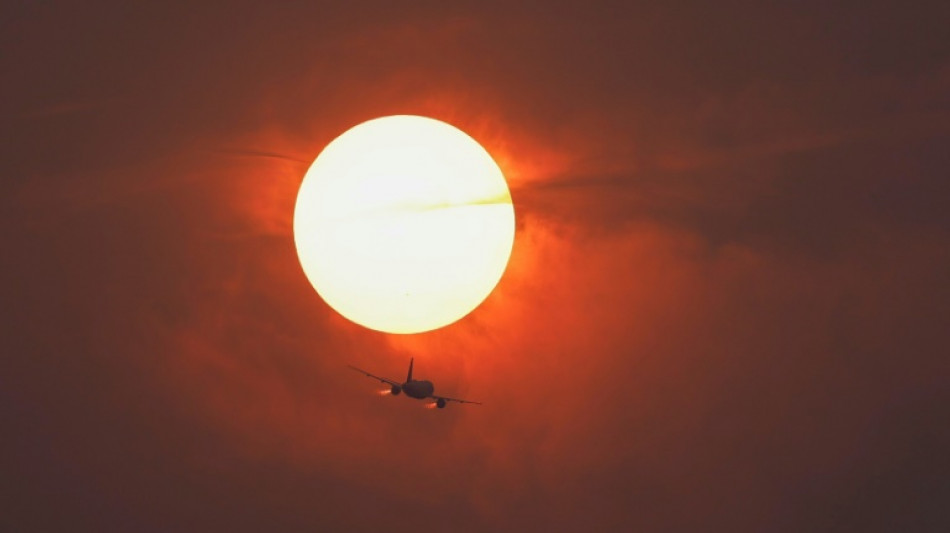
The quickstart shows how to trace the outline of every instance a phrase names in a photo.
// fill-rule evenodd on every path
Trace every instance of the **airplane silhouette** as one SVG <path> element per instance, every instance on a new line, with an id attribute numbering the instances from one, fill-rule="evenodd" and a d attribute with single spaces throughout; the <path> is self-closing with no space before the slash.
<path id="1" fill-rule="evenodd" d="M 353 369 L 367 376 L 378 380 L 391 386 L 390 394 L 394 396 L 398 395 L 402 392 L 405 392 L 406 396 L 416 399 L 426 399 L 431 398 L 436 400 L 436 405 L 439 409 L 444 408 L 449 401 L 481 405 L 481 403 L 467 400 L 433 395 L 434 387 L 431 381 L 423 380 L 414 380 L 412 376 L 413 368 L 413 358 L 411 358 L 409 368 L 408 375 L 405 382 L 401 383 L 396 381 L 374 375 L 370 373 L 351 365 L 346 365 Z"/>

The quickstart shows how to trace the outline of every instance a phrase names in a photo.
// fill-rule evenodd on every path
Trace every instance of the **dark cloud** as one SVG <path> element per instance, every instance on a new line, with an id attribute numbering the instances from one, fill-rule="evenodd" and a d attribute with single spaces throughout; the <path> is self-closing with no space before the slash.
<path id="1" fill-rule="evenodd" d="M 950 46 L 943 34 L 946 6 L 679 3 L 670 7 L 449 5 L 337 7 L 306 3 L 266 8 L 238 1 L 224 6 L 15 4 L 3 21 L 2 188 L 0 229 L 5 245 L 0 419 L 7 435 L 0 443 L 0 528 L 21 531 L 130 529 L 204 531 L 417 529 L 476 531 L 945 530 L 948 492 L 946 319 L 950 314 L 947 161 Z M 382 335 L 349 323 L 317 299 L 297 263 L 291 230 L 295 194 L 306 165 L 327 141 L 361 120 L 388 113 L 421 113 L 450 121 L 483 142 L 508 175 L 519 222 L 511 264 L 496 291 L 473 314 L 440 331 L 408 336 Z M 482 400 L 486 405 L 432 412 L 374 394 L 379 386 L 346 369 L 347 362 L 399 377 L 409 358 L 447 394 Z"/>

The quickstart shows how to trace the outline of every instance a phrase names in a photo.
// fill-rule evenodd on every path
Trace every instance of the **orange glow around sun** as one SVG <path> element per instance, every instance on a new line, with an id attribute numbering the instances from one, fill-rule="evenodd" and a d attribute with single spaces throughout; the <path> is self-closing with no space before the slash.
<path id="1" fill-rule="evenodd" d="M 305 274 L 321 297 L 341 315 L 365 327 L 391 333 L 415 333 L 435 329 L 457 321 L 478 306 L 497 284 L 507 265 L 514 239 L 514 212 L 508 188 L 499 166 L 475 140 L 449 124 L 421 116 L 398 115 L 375 119 L 358 125 L 340 135 L 323 150 L 307 172 L 299 190 L 294 216 L 294 233 L 298 255 Z"/>

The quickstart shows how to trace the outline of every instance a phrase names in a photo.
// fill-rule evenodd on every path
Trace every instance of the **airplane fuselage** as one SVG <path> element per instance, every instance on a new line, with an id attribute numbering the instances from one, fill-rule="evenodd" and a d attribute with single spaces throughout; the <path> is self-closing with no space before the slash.
<path id="1" fill-rule="evenodd" d="M 411 380 L 402 384 L 401 387 L 402 391 L 408 396 L 417 399 L 425 399 L 431 397 L 434 392 L 434 387 L 431 381 L 423 380 Z"/>

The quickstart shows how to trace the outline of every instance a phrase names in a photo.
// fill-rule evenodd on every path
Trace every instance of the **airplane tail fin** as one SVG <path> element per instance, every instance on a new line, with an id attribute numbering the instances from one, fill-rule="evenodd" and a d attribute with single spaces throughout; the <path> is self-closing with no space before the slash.
<path id="1" fill-rule="evenodd" d="M 408 372 L 407 381 L 408 382 L 412 381 L 412 377 L 413 363 L 414 358 L 411 358 Z"/>

